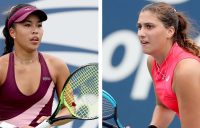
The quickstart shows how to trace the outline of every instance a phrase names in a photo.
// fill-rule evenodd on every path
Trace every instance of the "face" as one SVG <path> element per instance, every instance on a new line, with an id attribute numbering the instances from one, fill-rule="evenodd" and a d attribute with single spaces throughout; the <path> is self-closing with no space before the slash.
<path id="1" fill-rule="evenodd" d="M 15 27 L 10 29 L 10 35 L 15 38 L 14 39 L 15 51 L 16 49 L 25 50 L 34 51 L 38 48 L 42 38 L 43 34 L 42 22 L 40 22 L 39 16 L 33 15 L 32 14 L 28 16 L 24 21 L 19 23 L 15 23 Z"/>
<path id="2" fill-rule="evenodd" d="M 156 14 L 155 14 L 150 11 L 143 11 L 145 12 L 141 12 L 139 16 L 137 25 L 138 27 L 138 35 L 142 48 L 143 52 L 150 55 L 159 54 L 163 48 L 165 48 L 167 44 L 171 38 L 173 34 L 171 28 L 165 28 L 165 27 L 161 21 L 157 18 Z"/>

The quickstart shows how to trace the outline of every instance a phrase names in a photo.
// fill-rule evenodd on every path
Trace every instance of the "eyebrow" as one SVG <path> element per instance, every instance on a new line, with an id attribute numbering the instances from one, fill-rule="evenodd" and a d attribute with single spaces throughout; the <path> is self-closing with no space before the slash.
<path id="1" fill-rule="evenodd" d="M 136 26 L 141 25 L 155 25 L 155 23 L 147 22 L 143 23 L 137 23 Z"/>
<path id="2" fill-rule="evenodd" d="M 32 23 L 32 21 L 27 19 L 26 18 L 23 22 L 23 23 L 27 22 Z M 39 20 L 36 22 L 40 23 L 43 21 Z"/>
<path id="3" fill-rule="evenodd" d="M 137 22 L 137 26 L 139 24 L 155 24 L 151 22 L 147 22 L 141 23 Z"/>

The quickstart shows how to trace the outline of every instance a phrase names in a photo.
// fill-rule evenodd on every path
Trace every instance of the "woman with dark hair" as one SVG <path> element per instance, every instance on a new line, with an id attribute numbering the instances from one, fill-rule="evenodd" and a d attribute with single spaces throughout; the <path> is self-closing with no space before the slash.
<path id="1" fill-rule="evenodd" d="M 45 54 L 38 51 L 39 46 L 43 35 L 43 31 L 42 22 L 47 20 L 47 16 L 45 12 L 39 9 L 34 6 L 27 4 L 19 4 L 18 6 L 12 7 L 5 22 L 5 26 L 3 30 L 3 34 L 5 37 L 5 47 L 4 51 L 3 56 L 0 57 L 0 73 L 1 71 L 0 80 L 0 122 L 6 122 L 14 125 L 18 127 L 35 127 L 46 118 L 51 115 L 52 106 L 54 94 L 55 90 L 57 92 L 57 96 L 60 97 L 63 86 L 66 80 L 70 73 L 65 63 L 61 60 L 50 55 Z M 58 115 L 68 114 L 67 110 L 62 110 Z"/>
<path id="2" fill-rule="evenodd" d="M 191 28 L 190 23 L 184 15 L 180 12 L 176 11 L 173 7 L 168 4 L 161 2 L 150 4 L 145 6 L 140 12 L 137 25 L 138 25 L 138 36 L 144 53 L 149 55 L 148 60 L 148 68 L 153 80 L 155 93 L 156 97 L 156 104 L 152 119 L 149 128 L 167 128 L 170 124 L 173 119 L 175 114 L 180 118 L 181 126 L 183 128 L 200 128 L 200 110 L 199 112 L 200 104 L 200 57 L 200 47 L 193 41 L 189 35 L 190 29 Z"/>

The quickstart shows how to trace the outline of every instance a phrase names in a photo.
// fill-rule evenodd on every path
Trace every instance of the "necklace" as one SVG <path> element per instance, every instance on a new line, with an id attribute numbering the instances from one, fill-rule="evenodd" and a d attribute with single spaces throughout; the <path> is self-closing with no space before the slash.
<path id="1" fill-rule="evenodd" d="M 156 70 L 156 75 L 157 73 L 156 79 L 159 80 L 164 80 L 168 78 L 166 78 L 167 76 L 167 72 L 170 71 L 171 67 L 169 66 L 173 63 L 169 61 L 172 59 L 170 58 L 174 58 L 173 54 L 174 55 L 173 51 L 174 53 L 174 47 L 177 45 L 173 45 L 165 59 L 160 66 L 159 66 L 157 62 L 155 62 Z"/>
<path id="2" fill-rule="evenodd" d="M 168 69 L 166 68 L 168 67 L 164 68 L 163 69 L 165 62 L 167 67 L 168 66 L 166 60 L 161 66 L 163 67 L 158 67 L 160 66 L 156 63 L 155 62 L 156 67 L 157 79 L 157 80 L 161 80 L 162 79 L 163 81 L 166 77 L 167 70 L 164 69 Z"/>
<path id="3" fill-rule="evenodd" d="M 30 59 L 23 59 L 17 56 L 17 55 L 14 51 L 14 55 L 16 58 L 16 60 L 22 64 L 29 64 L 35 62 L 37 59 L 38 61 L 38 56 L 37 54 L 34 58 Z"/>

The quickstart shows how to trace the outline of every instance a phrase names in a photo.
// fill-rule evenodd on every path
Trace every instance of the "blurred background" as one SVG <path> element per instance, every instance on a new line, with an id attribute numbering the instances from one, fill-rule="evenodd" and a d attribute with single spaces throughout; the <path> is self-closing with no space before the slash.
<path id="1" fill-rule="evenodd" d="M 94 62 L 98 62 L 98 0 L 5 0 L 7 1 L 1 0 L 0 3 L 0 29 L 1 33 L 0 36 L 0 54 L 4 53 L 3 52 L 4 46 L 4 38 L 2 32 L 4 25 L 5 19 L 5 15 L 9 8 L 16 4 L 23 3 L 28 3 L 34 5 L 39 8 L 44 10 L 48 16 L 48 20 L 43 23 L 44 30 L 44 34 L 41 45 L 39 49 L 42 52 L 48 53 L 58 57 L 64 60 L 68 66 L 71 73 L 78 67 L 85 64 Z M 96 128 L 98 125 L 98 120 L 88 121 L 80 121 L 76 120 L 66 125 L 58 127 L 61 128 Z M 54 106 L 53 108 L 54 110 L 57 104 L 56 96 L 54 100 Z"/>
<path id="2" fill-rule="evenodd" d="M 155 99 L 153 89 L 152 81 L 149 75 L 146 64 L 147 56 L 142 53 L 137 35 L 137 29 L 136 25 L 138 17 L 139 12 L 143 6 L 152 2 L 161 1 L 166 2 L 174 6 L 177 11 L 182 11 L 193 20 L 194 25 L 199 31 L 200 21 L 200 16 L 198 11 L 200 2 L 196 0 L 103 0 L 103 18 L 103 41 L 102 45 L 103 67 L 103 89 L 110 93 L 116 100 L 118 104 L 119 118 L 124 125 L 128 125 L 132 128 L 145 128 L 149 125 L 154 108 L 155 104 Z M 172 123 L 169 128 L 179 128 L 180 126 L 179 119 L 178 121 L 177 116 Z M 194 38 L 196 41 L 200 42 L 200 35 L 197 34 Z"/>

